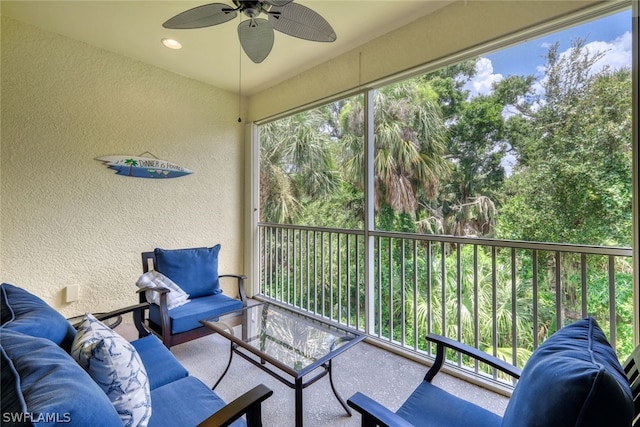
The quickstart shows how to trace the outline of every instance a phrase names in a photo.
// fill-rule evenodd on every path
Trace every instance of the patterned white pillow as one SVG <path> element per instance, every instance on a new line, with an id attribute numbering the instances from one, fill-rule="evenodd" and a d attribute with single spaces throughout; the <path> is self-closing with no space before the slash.
<path id="1" fill-rule="evenodd" d="M 134 347 L 121 336 L 98 320 L 88 312 L 79 328 L 71 349 L 71 355 L 90 375 L 97 384 L 104 390 L 116 409 L 124 426 L 132 426 L 146 427 L 151 416 L 151 401 L 150 388 L 147 374 L 140 357 Z"/>

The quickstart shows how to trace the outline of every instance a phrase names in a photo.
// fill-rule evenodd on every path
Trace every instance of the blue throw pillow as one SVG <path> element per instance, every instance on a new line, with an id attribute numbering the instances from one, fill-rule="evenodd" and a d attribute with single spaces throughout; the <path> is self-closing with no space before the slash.
<path id="1" fill-rule="evenodd" d="M 594 318 L 587 318 L 564 327 L 547 339 L 533 354 L 525 366 L 521 377 L 510 400 L 504 415 L 502 426 L 517 427 L 564 427 L 568 426 L 593 427 L 606 427 L 630 426 L 634 410 L 634 406 L 630 388 L 625 374 L 614 352 Z"/>
<path id="2" fill-rule="evenodd" d="M 2 313 L 3 323 L 2 327 L 37 337 L 47 338 L 68 351 L 75 336 L 75 330 L 69 321 L 40 298 L 21 288 L 2 282 L 1 288 L 3 303 L 2 310 L 8 310 L 10 314 Z"/>
<path id="3" fill-rule="evenodd" d="M 157 248 L 154 250 L 155 260 L 155 269 L 172 280 L 174 282 L 192 298 L 216 294 L 222 292 L 219 285 L 218 266 L 218 255 L 221 247 L 219 244 L 209 248 L 196 248 L 169 250 Z"/>
<path id="4" fill-rule="evenodd" d="M 2 420 L 9 425 L 50 425 L 111 427 L 121 425 L 117 412 L 105 394 L 84 370 L 62 349 L 48 339 L 30 336 L 3 328 L 0 331 L 0 351 L 2 355 Z"/>

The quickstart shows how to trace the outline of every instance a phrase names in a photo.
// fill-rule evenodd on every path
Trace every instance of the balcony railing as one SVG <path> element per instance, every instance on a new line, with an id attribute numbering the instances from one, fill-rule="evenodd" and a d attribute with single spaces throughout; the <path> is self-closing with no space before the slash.
<path id="1" fill-rule="evenodd" d="M 624 359 L 633 349 L 633 304 L 631 248 L 602 247 L 402 233 L 337 229 L 260 223 L 260 293 L 262 297 L 364 332 L 374 338 L 423 356 L 431 356 L 431 349 L 424 337 L 430 332 L 439 333 L 474 346 L 522 367 L 534 349 L 559 327 L 586 316 L 592 316 L 597 319 L 620 358 Z M 457 355 L 450 362 L 479 374 L 495 377 L 495 373 Z"/>

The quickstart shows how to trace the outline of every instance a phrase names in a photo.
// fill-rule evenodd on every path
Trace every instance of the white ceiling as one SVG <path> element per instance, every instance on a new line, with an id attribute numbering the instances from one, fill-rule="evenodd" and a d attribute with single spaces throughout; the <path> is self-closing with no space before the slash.
<path id="1" fill-rule="evenodd" d="M 333 27 L 337 35 L 337 42 L 329 43 L 310 42 L 275 32 L 275 44 L 270 54 L 261 64 L 254 64 L 241 50 L 237 37 L 236 28 L 240 18 L 209 28 L 185 30 L 170 30 L 162 27 L 162 23 L 178 13 L 197 6 L 214 2 L 232 4 L 231 0 L 197 1 L 97 1 L 93 0 L 75 1 L 9 1 L 1 0 L 2 14 L 52 32 L 60 34 L 236 93 L 240 83 L 238 75 L 241 67 L 241 89 L 243 95 L 250 95 L 261 91 L 417 19 L 453 2 L 448 0 L 295 0 L 321 14 Z M 161 38 L 175 38 L 183 44 L 182 50 L 167 49 L 161 43 Z"/>

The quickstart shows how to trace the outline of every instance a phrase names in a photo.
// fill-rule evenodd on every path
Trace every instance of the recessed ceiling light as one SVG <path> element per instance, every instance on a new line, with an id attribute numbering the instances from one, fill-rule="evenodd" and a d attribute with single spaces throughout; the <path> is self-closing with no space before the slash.
<path id="1" fill-rule="evenodd" d="M 173 49 L 179 49 L 182 47 L 181 43 L 173 39 L 167 38 L 163 38 L 162 41 L 163 45 L 168 48 Z"/>

